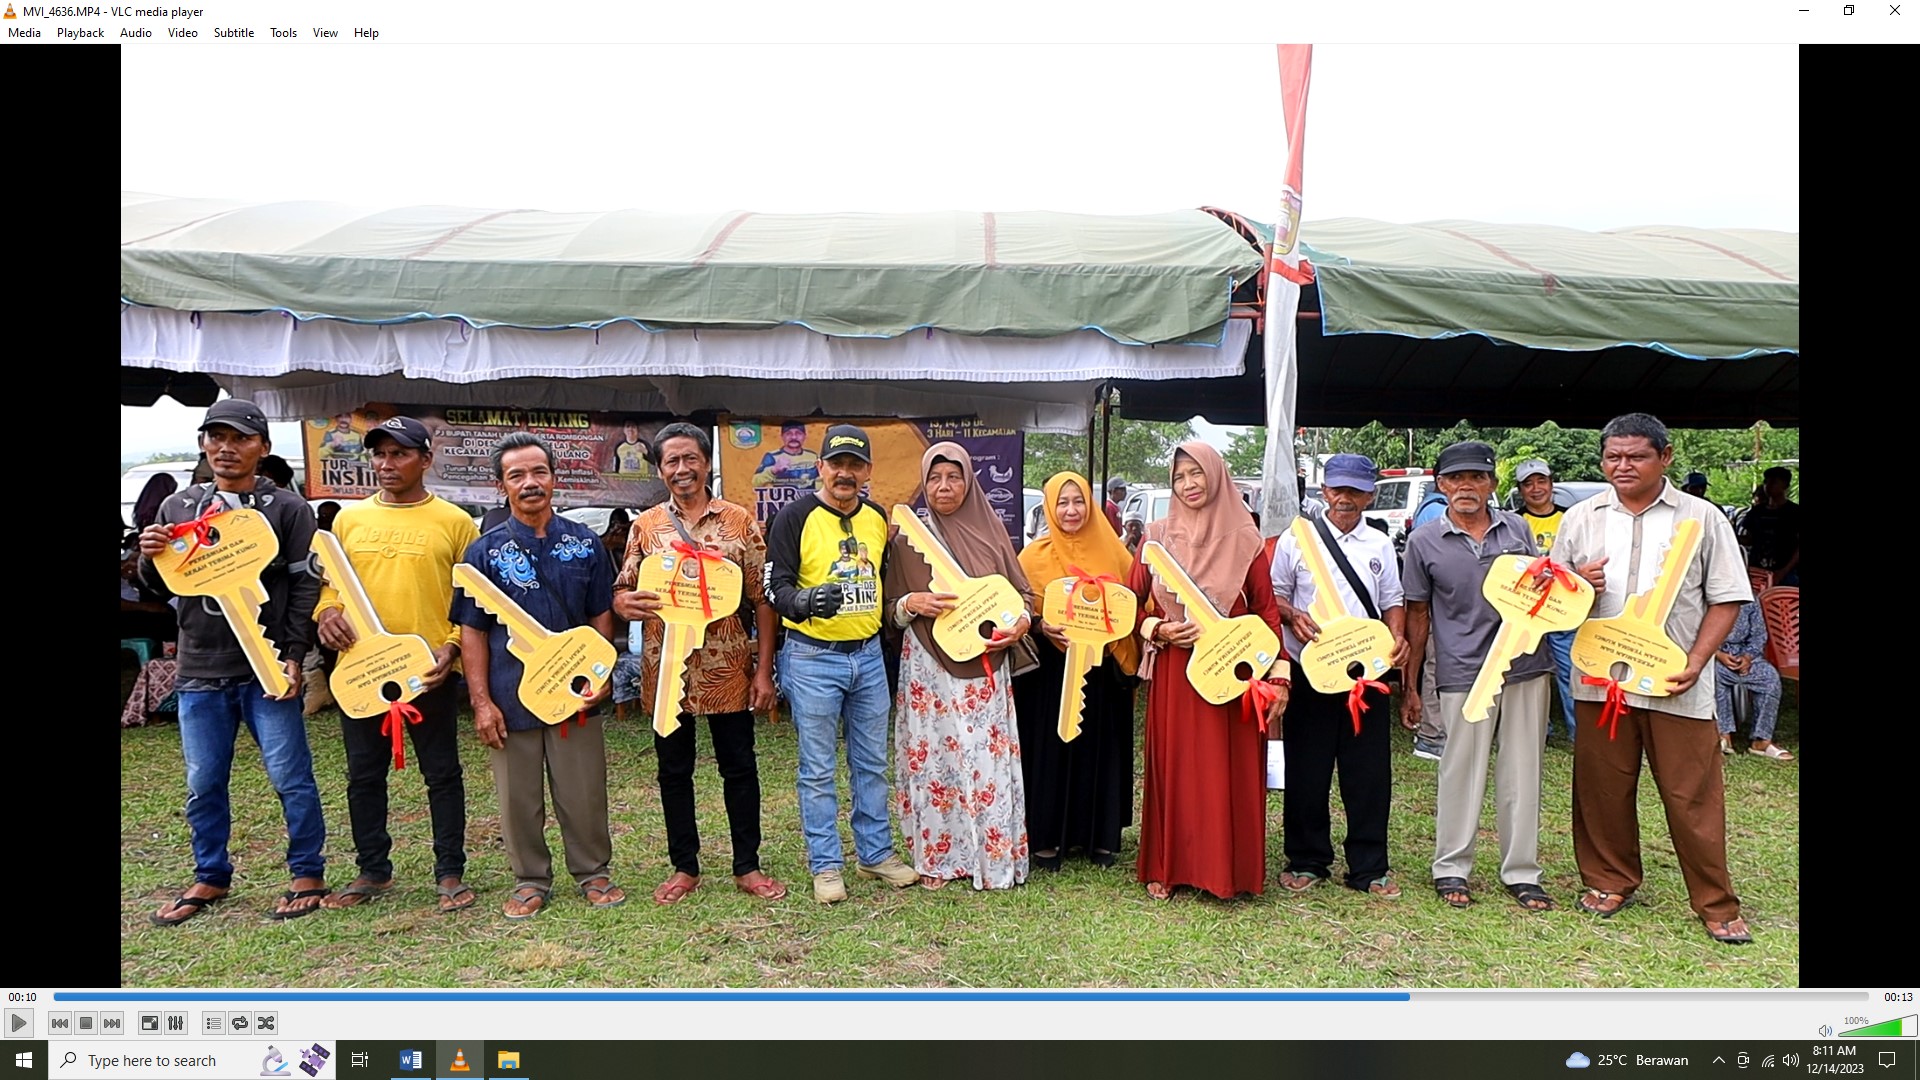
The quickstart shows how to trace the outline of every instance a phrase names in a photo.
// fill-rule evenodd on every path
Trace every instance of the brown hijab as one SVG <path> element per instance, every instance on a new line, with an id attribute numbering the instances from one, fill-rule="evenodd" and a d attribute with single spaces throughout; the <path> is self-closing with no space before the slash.
<path id="1" fill-rule="evenodd" d="M 961 505 L 950 515 L 929 511 L 930 527 L 965 573 L 973 577 L 1001 574 L 1032 604 L 1032 592 L 1004 527 L 996 513 L 979 494 L 982 487 L 966 450 L 953 442 L 939 442 L 930 447 L 922 456 L 920 474 L 923 489 L 934 463 L 943 460 L 958 464 L 967 478 Z M 891 540 L 883 594 L 890 604 L 910 592 L 930 591 L 932 570 L 924 557 L 899 534 Z M 930 650 L 949 674 L 959 678 L 981 678 L 986 673 L 982 657 L 962 663 L 950 659 L 932 638 L 930 617 L 915 617 L 910 625 L 922 648 Z"/>
<path id="2" fill-rule="evenodd" d="M 1111 530 L 1086 479 L 1076 472 L 1063 471 L 1045 482 L 1043 504 L 1049 532 L 1026 546 L 1019 554 L 1019 561 L 1037 597 L 1053 580 L 1072 575 L 1075 568 L 1092 575 L 1109 574 L 1124 586 L 1130 573 L 1132 557 L 1118 535 Z M 1055 509 L 1063 490 L 1072 483 L 1087 497 L 1087 513 L 1078 532 L 1068 533 L 1062 529 Z M 1107 646 L 1126 674 L 1134 674 L 1139 660 L 1138 639 L 1130 634 Z"/>
<path id="3" fill-rule="evenodd" d="M 1249 511 L 1238 496 L 1222 457 L 1212 446 L 1200 441 L 1189 441 L 1176 448 L 1175 464 L 1182 453 L 1200 465 L 1207 482 L 1207 501 L 1197 508 L 1190 508 L 1176 496 L 1170 499 L 1168 516 L 1147 526 L 1145 539 L 1159 541 L 1201 589 L 1223 617 L 1227 615 L 1241 594 L 1254 558 L 1264 543 Z M 1152 592 L 1156 607 L 1164 616 L 1185 618 L 1185 610 L 1155 574 Z"/>

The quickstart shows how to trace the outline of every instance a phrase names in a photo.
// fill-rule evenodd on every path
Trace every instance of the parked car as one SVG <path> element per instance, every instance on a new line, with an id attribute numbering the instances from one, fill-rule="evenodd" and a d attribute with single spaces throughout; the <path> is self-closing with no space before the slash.
<path id="1" fill-rule="evenodd" d="M 1137 490 L 1130 490 L 1122 509 L 1123 522 L 1128 516 L 1139 516 L 1144 523 L 1151 523 L 1166 516 L 1172 499 L 1172 490 L 1166 487 L 1144 487 Z M 1233 482 L 1243 504 L 1251 511 L 1257 510 L 1261 496 L 1260 480 L 1235 478 Z"/>
<path id="2" fill-rule="evenodd" d="M 1556 481 L 1554 483 L 1554 503 L 1563 510 L 1606 490 L 1610 487 L 1606 482 L 1584 481 Z M 1523 502 L 1517 486 L 1508 493 L 1502 505 L 1507 509 L 1517 512 L 1521 509 Z"/>
<path id="3" fill-rule="evenodd" d="M 1030 543 L 1047 533 L 1048 527 L 1043 508 L 1044 490 L 1028 487 L 1023 489 L 1023 498 L 1025 527 L 1024 532 L 1025 542 Z"/>
<path id="4" fill-rule="evenodd" d="M 175 491 L 189 486 L 197 462 L 192 460 L 183 461 L 148 463 L 131 466 L 122 476 L 122 527 L 131 528 L 133 515 L 139 496 L 155 475 L 165 473 L 175 478 Z M 295 457 L 287 460 L 294 473 L 294 486 L 296 490 L 304 490 L 304 459 Z"/>
<path id="5" fill-rule="evenodd" d="M 1398 536 L 1404 533 L 1406 524 L 1429 491 L 1434 487 L 1435 477 L 1431 469 L 1394 468 L 1381 470 L 1372 505 L 1363 514 L 1363 519 L 1384 523 L 1389 535 Z"/>

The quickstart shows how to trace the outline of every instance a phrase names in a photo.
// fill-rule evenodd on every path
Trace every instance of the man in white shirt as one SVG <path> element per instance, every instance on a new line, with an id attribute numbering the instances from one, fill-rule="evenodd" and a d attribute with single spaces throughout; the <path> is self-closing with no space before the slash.
<path id="1" fill-rule="evenodd" d="M 1390 900 L 1401 892 L 1389 873 L 1388 819 L 1392 796 L 1390 691 L 1380 682 L 1358 683 L 1353 691 L 1327 694 L 1314 690 L 1300 667 L 1301 650 L 1322 630 L 1308 611 L 1316 597 L 1316 587 L 1292 530 L 1280 534 L 1272 560 L 1272 578 L 1288 654 L 1293 657 L 1293 699 L 1286 716 L 1285 791 L 1283 805 L 1283 848 L 1286 864 L 1278 883 L 1299 893 L 1330 876 L 1332 860 L 1330 790 L 1336 766 L 1348 825 L 1344 848 L 1348 887 Z M 1394 637 L 1393 665 L 1402 664 L 1406 655 L 1403 597 L 1395 551 L 1387 535 L 1365 523 L 1361 514 L 1372 504 L 1378 472 L 1370 458 L 1340 453 L 1326 462 L 1322 489 L 1328 506 L 1316 526 L 1317 540 L 1334 580 L 1330 583 L 1346 613 L 1362 619 L 1379 618 Z M 1367 594 L 1362 598 L 1340 565 L 1343 558 Z"/>

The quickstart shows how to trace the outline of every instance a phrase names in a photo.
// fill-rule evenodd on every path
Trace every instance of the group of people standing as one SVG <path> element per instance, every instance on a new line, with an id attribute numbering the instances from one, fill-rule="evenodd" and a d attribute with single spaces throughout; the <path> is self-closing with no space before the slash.
<path id="1" fill-rule="evenodd" d="M 895 887 L 1006 889 L 1074 855 L 1112 866 L 1133 816 L 1135 685 L 1146 680 L 1146 760 L 1136 877 L 1155 900 L 1188 886 L 1223 898 L 1262 893 L 1266 880 L 1266 741 L 1287 737 L 1283 888 L 1302 892 L 1332 874 L 1330 791 L 1336 770 L 1347 812 L 1346 885 L 1375 897 L 1396 898 L 1384 827 L 1391 799 L 1387 686 L 1371 681 L 1351 694 L 1322 694 L 1301 683 L 1295 655 L 1317 636 L 1313 582 L 1292 534 L 1265 543 L 1213 447 L 1189 441 L 1173 453 L 1169 514 L 1145 527 L 1222 617 L 1256 616 L 1283 638 L 1286 654 L 1243 700 L 1211 705 L 1185 677 L 1192 647 L 1207 627 L 1114 529 L 1096 488 L 1071 471 L 1045 481 L 1046 534 L 1017 555 L 962 446 L 936 442 L 918 465 L 933 553 L 916 548 L 863 493 L 873 476 L 872 440 L 853 424 L 829 427 L 817 456 L 817 490 L 785 506 L 764 533 L 748 511 L 712 495 L 712 441 L 703 428 L 671 423 L 652 442 L 668 499 L 634 520 L 619 567 L 599 536 L 553 513 L 554 454 L 533 434 L 509 434 L 491 456 L 510 516 L 487 531 L 425 489 L 432 435 L 417 419 L 394 416 L 364 435 L 380 491 L 342 510 L 333 528 L 387 631 L 426 638 L 435 664 L 410 712 L 342 721 L 357 878 L 336 893 L 325 886 L 319 799 L 298 702 L 301 659 L 315 641 L 348 652 L 357 641 L 339 589 L 309 567 L 314 515 L 298 495 L 254 474 L 268 448 L 266 419 L 250 401 L 218 402 L 200 428 L 215 478 L 172 497 L 140 539 L 142 580 L 161 587 L 151 559 L 231 506 L 262 511 L 280 540 L 259 622 L 282 653 L 294 691 L 276 699 L 263 690 L 217 606 L 182 604 L 179 690 L 196 882 L 151 917 L 166 926 L 190 919 L 230 890 L 228 782 L 239 725 L 257 739 L 288 818 L 290 884 L 271 914 L 281 919 L 372 902 L 394 887 L 386 789 L 407 732 L 429 794 L 439 908 L 459 911 L 478 899 L 464 880 L 466 815 L 451 675 L 461 665 L 478 738 L 488 747 L 512 887 L 501 912 L 530 919 L 551 903 L 555 873 L 543 833 L 549 795 L 573 886 L 595 908 L 626 901 L 612 877 L 601 688 L 582 700 L 579 717 L 549 726 L 519 703 L 522 656 L 498 613 L 450 585 L 453 564 L 471 563 L 548 632 L 588 626 L 610 639 L 616 614 L 641 638 L 641 699 L 650 701 L 660 668 L 662 597 L 638 587 L 641 561 L 659 551 L 730 560 L 743 572 L 742 611 L 713 621 L 687 666 L 685 713 L 655 745 L 671 872 L 652 893 L 657 904 L 682 902 L 704 882 L 694 808 L 695 726 L 706 716 L 727 808 L 734 887 L 774 902 L 788 892 L 760 863 L 762 826 L 753 716 L 787 700 L 798 747 L 797 797 L 814 899 L 828 905 L 848 898 L 837 783 L 839 744 L 846 745 L 854 873 Z M 1348 614 L 1384 620 L 1394 638 L 1393 664 L 1416 670 L 1431 625 L 1450 747 L 1442 766 L 1434 888 L 1464 908 L 1492 732 L 1502 741 L 1496 784 L 1504 884 L 1526 908 L 1553 906 L 1538 881 L 1539 758 L 1551 657 L 1524 657 L 1510 668 L 1496 723 L 1464 725 L 1459 706 L 1498 622 L 1479 594 L 1488 563 L 1505 552 L 1537 553 L 1526 525 L 1491 505 L 1492 450 L 1464 443 L 1441 456 L 1448 515 L 1413 535 L 1404 583 L 1390 542 L 1361 523 L 1377 470 L 1347 454 L 1329 462 L 1319 537 L 1343 572 L 1333 586 Z M 1705 665 L 1731 626 L 1737 581 L 1711 528 L 1667 628 L 1698 663 L 1664 699 L 1633 699 L 1617 734 L 1577 742 L 1574 827 L 1590 912 L 1613 916 L 1640 884 L 1632 790 L 1643 745 L 1665 798 L 1694 905 L 1719 940 L 1745 939 L 1726 873 L 1719 771 L 1692 768 L 1714 745 L 1713 725 L 1695 723 Z M 1661 474 L 1671 450 L 1656 420 L 1626 416 L 1603 432 L 1603 464 L 1616 491 L 1566 515 L 1556 549 L 1613 605 L 1638 590 L 1674 520 L 1697 510 Z M 1070 742 L 1056 730 L 1068 640 L 1041 612 L 1047 582 L 1124 583 L 1141 600 L 1134 630 L 1105 647 L 1087 678 L 1082 725 Z M 958 598 L 935 585 L 949 559 L 966 577 L 1003 576 L 1025 608 L 966 661 L 949 656 L 933 629 Z M 1598 716 L 1593 689 L 1579 694 L 1584 723 Z"/>

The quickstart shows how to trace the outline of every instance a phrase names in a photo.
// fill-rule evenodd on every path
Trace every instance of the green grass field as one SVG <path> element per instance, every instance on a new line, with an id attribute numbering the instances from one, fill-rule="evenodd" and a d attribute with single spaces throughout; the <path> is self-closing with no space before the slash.
<path id="1" fill-rule="evenodd" d="M 516 924 L 498 914 L 511 879 L 504 861 L 485 750 L 467 729 L 469 881 L 482 895 L 475 908 L 446 916 L 435 911 L 425 790 L 413 768 L 392 778 L 397 889 L 372 905 L 279 923 L 264 918 L 285 882 L 283 823 L 254 746 L 243 737 L 235 763 L 234 894 L 179 928 L 152 927 L 146 917 L 192 879 L 177 728 L 169 722 L 122 732 L 122 983 L 148 987 L 1263 987 L 1770 987 L 1798 985 L 1799 767 L 1741 754 L 1727 760 L 1730 866 L 1757 941 L 1740 949 L 1711 943 L 1690 910 L 1650 777 L 1643 779 L 1640 804 L 1648 876 L 1635 907 L 1605 922 L 1572 907 L 1580 889 L 1570 843 L 1571 746 L 1556 733 L 1546 752 L 1542 859 L 1556 912 L 1523 913 L 1498 886 L 1490 783 L 1472 909 L 1452 911 L 1428 887 L 1436 765 L 1412 757 L 1409 733 L 1396 729 L 1392 858 L 1405 895 L 1387 902 L 1336 886 L 1224 902 L 1183 890 L 1168 904 L 1150 901 L 1133 876 L 1138 827 L 1128 830 L 1120 864 L 1104 871 L 1079 861 L 1006 892 L 896 890 L 850 876 L 851 900 L 830 908 L 812 903 L 794 790 L 797 745 L 789 724 L 759 726 L 766 870 L 789 884 L 791 896 L 772 905 L 736 892 L 728 875 L 726 819 L 703 725 L 698 789 L 706 876 L 700 889 L 675 907 L 654 905 L 650 891 L 668 872 L 648 725 L 631 720 L 608 726 L 615 878 L 631 897 L 623 907 L 596 912 L 564 888 L 536 919 Z M 338 713 L 325 711 L 309 724 L 328 827 L 329 884 L 343 886 L 353 875 Z M 1269 875 L 1280 869 L 1280 792 L 1269 793 Z M 1789 689 L 1777 737 L 1797 750 L 1798 704 Z M 558 829 L 548 832 L 559 863 Z"/>

